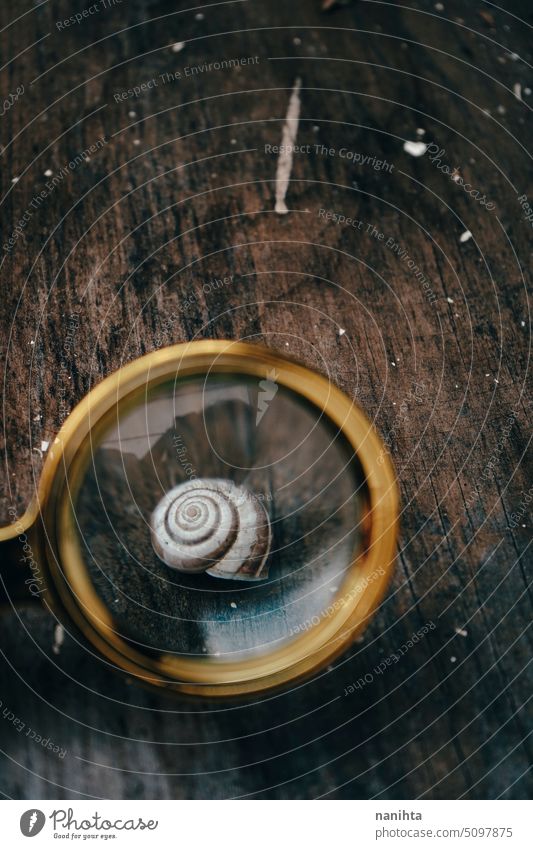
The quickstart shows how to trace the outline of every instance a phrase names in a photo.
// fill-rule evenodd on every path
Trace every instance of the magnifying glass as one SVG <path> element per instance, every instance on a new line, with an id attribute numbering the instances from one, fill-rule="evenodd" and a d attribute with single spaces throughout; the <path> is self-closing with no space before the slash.
<path id="1" fill-rule="evenodd" d="M 49 449 L 36 496 L 25 514 L 0 531 L 1 581 L 7 602 L 41 599 L 67 627 L 81 634 L 107 663 L 138 681 L 183 693 L 214 697 L 253 694 L 293 683 L 316 672 L 344 650 L 361 633 L 383 597 L 393 571 L 398 523 L 398 488 L 387 450 L 362 410 L 325 377 L 265 347 L 233 341 L 206 340 L 173 346 L 153 352 L 120 369 L 95 387 L 70 414 Z"/>

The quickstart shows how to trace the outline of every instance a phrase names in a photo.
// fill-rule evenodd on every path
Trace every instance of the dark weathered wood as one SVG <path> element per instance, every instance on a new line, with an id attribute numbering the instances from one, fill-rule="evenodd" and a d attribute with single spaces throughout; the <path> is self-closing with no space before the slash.
<path id="1" fill-rule="evenodd" d="M 364 1 L 321 15 L 319 0 L 231 3 L 208 8 L 202 21 L 171 0 L 125 2 L 59 31 L 54 22 L 73 13 L 69 3 L 2 3 L 2 92 L 25 91 L 1 119 L 2 246 L 28 209 L 31 217 L 12 252 L 2 256 L 4 413 L 3 515 L 28 503 L 42 464 L 40 442 L 52 440 L 70 408 L 103 376 L 159 345 L 194 338 L 249 338 L 288 352 L 325 373 L 360 402 L 385 437 L 397 466 L 403 503 L 400 554 L 392 591 L 363 639 L 331 670 L 289 692 L 246 705 L 195 704 L 144 691 L 113 673 L 68 635 L 56 655 L 53 618 L 41 611 L 18 611 L 1 617 L 2 707 L 25 723 L 22 731 L 0 715 L 3 794 L 19 798 L 137 797 L 442 798 L 524 798 L 531 792 L 527 665 L 530 654 L 531 504 L 524 501 L 533 481 L 526 451 L 531 434 L 530 327 L 528 299 L 531 224 L 525 221 L 517 196 L 533 197 L 529 154 L 531 12 L 527 3 L 513 0 L 483 16 L 484 7 L 447 0 L 443 13 Z M 299 142 L 311 152 L 295 154 L 285 217 L 273 213 L 277 156 L 264 148 L 278 143 L 295 78 L 302 79 Z M 439 157 L 496 206 L 490 212 L 428 159 L 403 152 L 403 140 L 419 140 L 417 129 L 446 152 Z M 185 75 L 184 67 L 249 55 L 260 59 L 239 68 Z M 381 675 L 372 671 L 428 622 L 434 627 Z M 343 148 L 390 163 L 393 170 L 354 163 L 339 154 Z M 117 103 L 113 95 L 156 78 L 159 85 Z M 361 229 L 325 220 L 320 208 L 361 220 Z M 42 749 L 28 728 L 62 748 L 64 756 Z M 67 164 L 93 145 L 91 159 L 70 170 Z M 203 284 L 231 275 L 233 283 L 204 292 Z M 412 258 L 429 281 L 434 301 L 408 261 Z M 50 192 L 46 170 L 66 175 Z M 367 675 L 371 681 L 345 697 L 345 688 Z M 163 83 L 161 76 L 179 71 L 182 79 Z"/>

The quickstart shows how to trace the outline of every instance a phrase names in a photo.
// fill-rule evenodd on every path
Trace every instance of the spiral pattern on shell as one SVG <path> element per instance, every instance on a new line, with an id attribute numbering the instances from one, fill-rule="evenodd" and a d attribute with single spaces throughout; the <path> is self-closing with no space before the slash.
<path id="1" fill-rule="evenodd" d="M 185 482 L 175 487 L 166 494 L 156 507 L 151 518 L 152 545 L 159 558 L 169 566 L 183 572 L 199 573 L 204 572 L 216 577 L 233 578 L 240 580 L 257 580 L 266 578 L 266 561 L 270 550 L 271 532 L 269 518 L 263 506 L 250 491 L 228 480 L 207 478 Z"/>

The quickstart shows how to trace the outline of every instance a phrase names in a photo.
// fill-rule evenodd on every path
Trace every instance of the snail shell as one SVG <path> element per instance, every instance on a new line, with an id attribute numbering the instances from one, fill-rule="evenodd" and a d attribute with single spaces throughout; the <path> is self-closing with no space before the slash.
<path id="1" fill-rule="evenodd" d="M 170 490 L 158 504 L 151 516 L 151 535 L 153 548 L 160 559 L 169 566 L 182 572 L 199 573 L 204 572 L 216 577 L 243 580 L 259 580 L 267 577 L 266 563 L 271 545 L 271 528 L 266 509 L 249 490 L 225 479 L 205 478 L 182 483 Z"/>

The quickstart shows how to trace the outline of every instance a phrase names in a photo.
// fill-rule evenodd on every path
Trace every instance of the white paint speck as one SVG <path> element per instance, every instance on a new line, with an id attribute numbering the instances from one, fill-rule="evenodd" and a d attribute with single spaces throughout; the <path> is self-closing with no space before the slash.
<path id="1" fill-rule="evenodd" d="M 231 602 L 230 603 L 230 607 L 234 609 L 238 608 L 237 607 L 237 604 L 233 601 Z"/>
<path id="2" fill-rule="evenodd" d="M 133 142 L 134 145 L 137 146 L 141 144 L 141 143 L 140 139 L 134 139 Z"/>
<path id="3" fill-rule="evenodd" d="M 391 360 L 391 365 L 394 367 L 396 367 L 396 362 L 392 361 Z"/>
<path id="4" fill-rule="evenodd" d="M 181 52 L 184 48 L 185 46 L 185 42 L 177 42 L 172 45 L 171 49 L 173 53 L 177 53 Z"/>
<path id="5" fill-rule="evenodd" d="M 451 656 L 450 659 L 451 663 L 455 663 L 457 659 L 455 656 Z"/>
<path id="6" fill-rule="evenodd" d="M 459 240 L 462 244 L 463 243 L 467 242 L 471 237 L 472 239 L 472 235 L 471 231 L 467 230 L 461 234 Z"/>
<path id="7" fill-rule="evenodd" d="M 15 184 L 19 181 L 19 177 L 17 176 L 16 176 L 12 178 L 11 182 L 14 184 Z"/>
<path id="8" fill-rule="evenodd" d="M 451 297 L 447 297 L 446 299 L 449 304 L 453 304 L 454 302 L 454 301 Z"/>
<path id="9" fill-rule="evenodd" d="M 406 140 L 403 145 L 403 150 L 407 153 L 415 157 L 419 157 L 425 154 L 427 150 L 428 145 L 423 142 L 419 141 L 414 141 Z"/>
<path id="10" fill-rule="evenodd" d="M 444 6 L 441 2 L 437 2 L 436 4 L 435 2 L 435 9 L 440 12 L 444 11 Z"/>
<path id="11" fill-rule="evenodd" d="M 54 654 L 59 655 L 61 647 L 64 641 L 64 629 L 62 625 L 56 624 L 54 631 L 54 642 L 52 646 L 52 650 Z"/>
<path id="12" fill-rule="evenodd" d="M 514 52 L 510 52 L 512 53 L 506 53 L 507 57 L 513 61 L 518 61 L 520 55 Z"/>
<path id="13" fill-rule="evenodd" d="M 346 334 L 346 330 L 342 328 L 340 328 L 339 327 L 338 332 L 339 337 L 341 337 Z"/>
<path id="14" fill-rule="evenodd" d="M 137 113 L 134 111 L 132 110 L 128 112 L 128 116 L 131 118 L 135 118 Z"/>
<path id="15" fill-rule="evenodd" d="M 522 100 L 522 89 L 521 84 L 517 82 L 513 86 L 513 92 L 516 99 L 520 101 Z"/>
<path id="16" fill-rule="evenodd" d="M 50 177 L 53 175 L 53 171 L 51 169 L 47 169 L 44 173 L 45 178 L 46 177 Z"/>
<path id="17" fill-rule="evenodd" d="M 417 128 L 416 131 L 417 136 L 421 137 L 425 135 L 425 129 L 421 128 Z"/>
<path id="18" fill-rule="evenodd" d="M 455 633 L 465 638 L 468 636 L 468 631 L 462 628 L 456 627 L 455 629 Z"/>
<path id="19" fill-rule="evenodd" d="M 48 449 L 49 445 L 49 441 L 42 440 L 41 443 L 40 449 L 42 452 L 46 452 Z"/>
<path id="20" fill-rule="evenodd" d="M 290 98 L 285 121 L 282 132 L 281 151 L 278 160 L 276 174 L 275 211 L 282 216 L 289 212 L 285 202 L 285 199 L 289 184 L 293 158 L 293 148 L 297 136 L 301 103 L 300 101 L 301 79 L 296 77 Z"/>
<path id="21" fill-rule="evenodd" d="M 526 326 L 526 322 L 523 320 L 521 322 L 520 321 L 521 327 L 525 327 Z"/>
<path id="22" fill-rule="evenodd" d="M 195 15 L 195 19 L 198 21 L 200 21 L 204 19 L 205 15 L 201 12 L 200 12 Z"/>
<path id="23" fill-rule="evenodd" d="M 527 97 L 528 96 L 531 94 L 531 88 L 527 87 L 525 87 L 524 89 L 524 93 Z"/>

